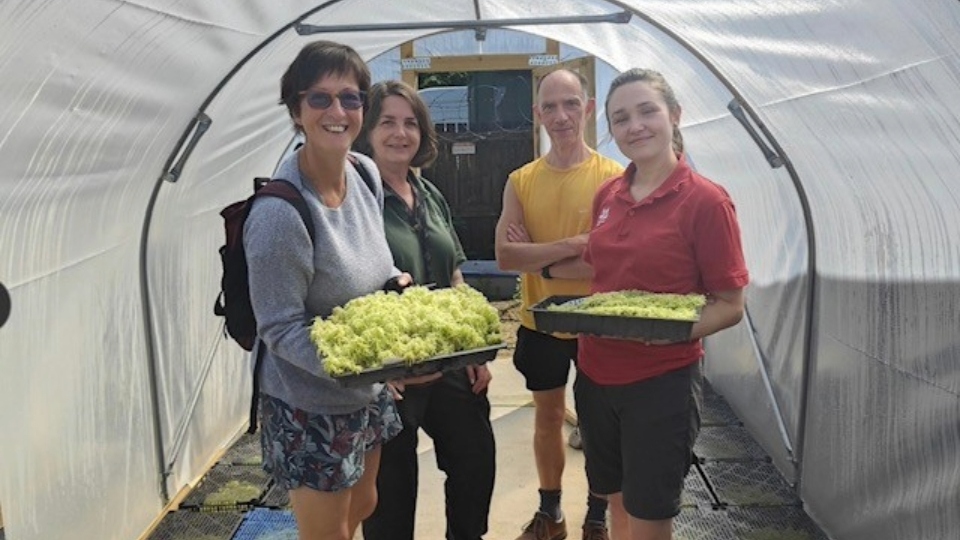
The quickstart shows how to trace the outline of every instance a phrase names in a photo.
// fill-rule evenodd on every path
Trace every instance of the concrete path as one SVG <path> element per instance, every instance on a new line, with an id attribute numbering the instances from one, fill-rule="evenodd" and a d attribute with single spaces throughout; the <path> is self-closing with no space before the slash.
<path id="1" fill-rule="evenodd" d="M 512 351 L 505 351 L 494 361 L 489 364 L 493 377 L 489 392 L 492 409 L 491 413 L 497 446 L 497 472 L 487 538 L 491 540 L 514 540 L 538 506 L 538 479 L 533 456 L 532 443 L 534 412 L 531 394 L 524 386 L 523 377 L 515 370 L 511 359 Z M 437 468 L 432 446 L 428 437 L 421 431 L 420 456 L 420 490 L 415 538 L 443 539 L 445 528 L 443 484 L 445 476 Z M 567 462 L 563 479 L 563 509 L 566 515 L 571 538 L 578 538 L 586 508 L 587 491 L 582 452 L 567 447 Z M 566 426 L 567 434 L 571 428 Z"/>

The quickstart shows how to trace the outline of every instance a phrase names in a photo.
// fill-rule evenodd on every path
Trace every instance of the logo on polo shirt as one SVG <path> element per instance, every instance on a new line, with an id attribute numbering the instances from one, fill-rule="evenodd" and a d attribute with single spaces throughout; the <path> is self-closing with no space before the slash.
<path id="1" fill-rule="evenodd" d="M 608 219 L 610 210 L 609 211 L 609 207 L 604 207 L 601 211 L 598 217 L 596 225 L 598 227 L 600 226 Z"/>

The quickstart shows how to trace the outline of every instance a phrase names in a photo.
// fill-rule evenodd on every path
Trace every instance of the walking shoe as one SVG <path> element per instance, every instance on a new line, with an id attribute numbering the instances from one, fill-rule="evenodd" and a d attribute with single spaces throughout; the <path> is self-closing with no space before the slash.
<path id="1" fill-rule="evenodd" d="M 583 531 L 582 540 L 609 540 L 608 530 L 604 523 L 586 521 L 583 526 Z"/>
<path id="2" fill-rule="evenodd" d="M 556 521 L 546 514 L 538 511 L 534 515 L 533 519 L 524 527 L 523 532 L 516 540 L 564 540 L 567 536 L 567 531 L 564 517 L 560 521 Z"/>
<path id="3" fill-rule="evenodd" d="M 575 426 L 571 432 L 568 438 L 567 442 L 569 446 L 577 450 L 582 450 L 582 441 L 579 426 Z"/>

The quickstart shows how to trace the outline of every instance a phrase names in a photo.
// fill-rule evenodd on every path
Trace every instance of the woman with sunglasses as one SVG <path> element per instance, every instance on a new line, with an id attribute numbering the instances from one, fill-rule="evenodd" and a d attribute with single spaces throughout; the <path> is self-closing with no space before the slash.
<path id="1" fill-rule="evenodd" d="M 495 448 L 487 389 L 491 376 L 485 364 L 445 373 L 440 379 L 433 376 L 401 382 L 402 399 L 397 403 L 404 426 L 401 433 L 382 448 L 382 464 L 377 481 L 379 501 L 376 511 L 363 524 L 364 540 L 413 540 L 418 484 L 418 429 L 422 428 L 433 439 L 438 465 L 446 474 L 445 490 L 446 498 L 446 540 L 480 540 L 487 531 L 487 522 L 495 476 Z M 465 282 L 459 267 L 466 259 L 453 225 L 449 206 L 438 188 L 418 174 L 419 168 L 430 165 L 437 156 L 437 138 L 427 107 L 414 88 L 398 80 L 377 83 L 370 91 L 364 125 L 356 144 L 357 149 L 372 156 L 381 173 L 386 193 L 384 215 L 387 239 L 396 265 L 411 274 L 417 283 L 435 283 L 439 287 L 454 286 Z"/>
<path id="2" fill-rule="evenodd" d="M 348 540 L 376 505 L 376 480 L 382 444 L 403 428 L 392 396 L 383 384 L 345 389 L 325 374 L 322 361 L 308 335 L 313 317 L 330 315 L 334 307 L 382 288 L 390 279 L 408 285 L 411 277 L 396 270 L 383 231 L 383 191 L 376 168 L 368 158 L 348 154 L 363 121 L 364 94 L 371 82 L 368 68 L 353 48 L 322 40 L 304 46 L 282 77 L 280 103 L 286 106 L 295 128 L 304 137 L 304 144 L 280 165 L 276 177 L 288 180 L 300 189 L 314 221 L 315 236 L 312 241 L 298 212 L 289 202 L 271 197 L 257 199 L 245 223 L 244 240 L 249 270 L 250 294 L 258 326 L 258 336 L 265 346 L 260 373 L 260 414 L 264 469 L 287 489 L 301 540 Z M 364 167 L 375 181 L 368 187 L 355 167 Z"/>

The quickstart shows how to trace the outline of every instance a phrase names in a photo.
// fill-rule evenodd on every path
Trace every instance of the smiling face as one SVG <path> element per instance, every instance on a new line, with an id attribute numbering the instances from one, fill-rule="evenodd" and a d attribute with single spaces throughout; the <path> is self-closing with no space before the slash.
<path id="1" fill-rule="evenodd" d="M 410 103 L 402 97 L 394 95 L 389 95 L 383 99 L 380 114 L 369 134 L 369 142 L 373 151 L 373 156 L 377 163 L 391 163 L 409 167 L 420 147 L 421 137 L 421 127 Z"/>
<path id="2" fill-rule="evenodd" d="M 358 93 L 360 90 L 358 82 L 353 75 L 331 73 L 322 77 L 307 89 L 300 97 L 299 108 L 293 119 L 305 137 L 307 146 L 323 151 L 347 152 L 360 130 L 363 119 L 363 109 L 351 110 L 345 109 L 339 99 L 334 99 L 327 109 L 315 109 L 307 103 L 306 95 L 312 92 L 322 92 L 333 95 L 338 95 L 344 92 Z"/>
<path id="3" fill-rule="evenodd" d="M 674 130 L 680 119 L 680 109 L 670 110 L 661 92 L 654 88 L 649 82 L 637 81 L 624 84 L 618 87 L 611 93 L 607 102 L 607 113 L 611 132 L 618 147 L 625 156 L 637 164 L 649 163 L 669 158 L 674 154 L 673 141 Z"/>

